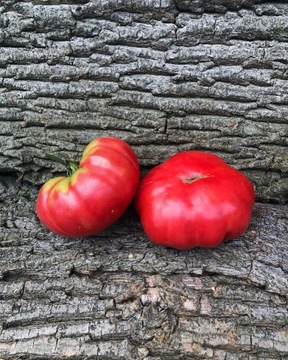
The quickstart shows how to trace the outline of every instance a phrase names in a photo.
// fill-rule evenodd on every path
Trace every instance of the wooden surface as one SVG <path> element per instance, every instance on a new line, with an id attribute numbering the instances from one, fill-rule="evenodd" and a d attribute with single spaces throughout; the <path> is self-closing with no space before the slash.
<path id="1" fill-rule="evenodd" d="M 287 236 L 288 154 L 288 85 L 288 6 L 285 1 L 263 3 L 255 0 L 210 1 L 200 0 L 123 1 L 119 0 L 29 1 L 2 0 L 0 4 L 0 319 L 0 359 L 137 359 L 156 360 L 201 359 L 225 360 L 288 359 L 288 240 Z M 148 241 L 132 206 L 122 219 L 104 232 L 88 239 L 67 240 L 45 230 L 36 217 L 34 207 L 39 186 L 64 169 L 44 159 L 47 152 L 78 160 L 86 144 L 96 136 L 119 136 L 131 145 L 139 157 L 143 175 L 155 165 L 181 150 L 196 149 L 215 152 L 248 176 L 256 186 L 257 198 L 251 225 L 244 235 L 213 250 L 196 249 L 186 252 L 156 247 Z"/>
<path id="2" fill-rule="evenodd" d="M 96 136 L 107 135 L 119 136 L 134 146 L 143 166 L 151 167 L 178 151 L 193 148 L 219 153 L 231 164 L 242 170 L 256 183 L 258 197 L 261 201 L 286 202 L 287 198 L 288 153 L 287 149 L 288 127 L 287 85 L 288 31 L 287 19 L 288 7 L 285 2 L 257 4 L 260 1 L 218 1 L 212 9 L 209 1 L 104 1 L 65 2 L 62 6 L 57 2 L 22 2 L 4 0 L 0 15 L 0 116 L 1 122 L 0 167 L 2 171 L 24 171 L 28 179 L 39 184 L 49 177 L 51 165 L 42 159 L 47 151 L 70 157 L 77 157 L 87 143 Z"/>
<path id="3" fill-rule="evenodd" d="M 22 196 L 26 188 L 18 186 L 8 187 L 2 183 L 6 191 L 4 206 L 12 205 L 6 219 L 2 219 L 2 239 L 0 245 L 0 354 L 3 359 L 27 358 L 64 359 L 85 359 L 90 357 L 98 359 L 260 359 L 286 359 L 288 355 L 288 313 L 287 309 L 288 275 L 287 206 L 257 204 L 254 210 L 253 220 L 247 232 L 239 239 L 225 243 L 213 250 L 196 249 L 189 251 L 179 251 L 155 246 L 146 239 L 133 209 L 129 209 L 122 219 L 100 235 L 84 239 L 69 240 L 52 234 L 39 225 L 34 212 L 34 203 L 37 192 L 32 189 L 28 198 Z"/>

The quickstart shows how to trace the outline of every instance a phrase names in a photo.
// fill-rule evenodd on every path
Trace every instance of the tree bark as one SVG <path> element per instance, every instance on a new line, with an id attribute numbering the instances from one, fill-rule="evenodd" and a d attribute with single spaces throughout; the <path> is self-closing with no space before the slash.
<path id="1" fill-rule="evenodd" d="M 9 180 L 7 185 L 2 181 L 2 189 L 7 194 L 2 206 L 9 209 L 7 216 L 1 219 L 2 231 L 0 266 L 0 359 L 69 359 L 154 359 L 288 359 L 287 329 L 288 315 L 287 307 L 288 277 L 287 207 L 282 205 L 257 204 L 254 210 L 252 222 L 247 232 L 237 240 L 227 242 L 213 250 L 197 249 L 189 251 L 181 251 L 155 246 L 147 240 L 132 207 L 128 210 L 124 217 L 104 232 L 91 238 L 68 240 L 45 230 L 37 221 L 33 206 L 38 192 L 33 188 L 27 198 L 25 186 Z"/>
<path id="2" fill-rule="evenodd" d="M 287 202 L 288 143 L 287 113 L 287 65 L 288 51 L 287 6 L 284 2 L 259 4 L 259 1 L 216 1 L 212 7 L 209 1 L 132 1 L 128 2 L 112 0 L 107 1 L 59 2 L 21 2 L 5 0 L 1 8 L 0 29 L 0 67 L 1 171 L 15 170 L 24 171 L 30 180 L 39 184 L 50 175 L 50 169 L 43 157 L 45 151 L 56 152 L 64 156 L 77 157 L 82 146 L 94 137 L 108 134 L 122 137 L 134 146 L 143 166 L 151 167 L 177 151 L 196 148 L 219 153 L 231 164 L 242 170 L 256 183 L 258 199 L 262 201 Z"/>
<path id="3" fill-rule="evenodd" d="M 7 359 L 172 359 L 250 359 L 288 359 L 288 317 L 287 304 L 288 282 L 287 195 L 288 153 L 287 149 L 288 129 L 287 67 L 288 49 L 288 6 L 285 1 L 263 3 L 256 0 L 153 0 L 102 0 L 30 1 L 2 0 L 0 7 L 0 332 L 0 359 Z M 251 225 L 244 235 L 213 250 L 196 249 L 182 252 L 154 246 L 145 236 L 132 206 L 118 222 L 99 235 L 85 239 L 69 240 L 55 235 L 44 229 L 36 218 L 34 206 L 39 186 L 64 169 L 45 160 L 45 153 L 54 153 L 65 158 L 78 160 L 86 144 L 98 136 L 117 136 L 127 141 L 138 155 L 143 174 L 176 152 L 193 149 L 216 152 L 233 166 L 244 172 L 255 184 L 257 199 Z"/>

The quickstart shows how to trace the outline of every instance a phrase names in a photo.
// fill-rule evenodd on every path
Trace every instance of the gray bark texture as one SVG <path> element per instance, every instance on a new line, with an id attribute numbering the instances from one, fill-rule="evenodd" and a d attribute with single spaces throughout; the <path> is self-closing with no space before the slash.
<path id="1" fill-rule="evenodd" d="M 288 220 L 287 209 L 288 187 L 288 7 L 287 1 L 231 0 L 51 0 L 18 1 L 2 0 L 0 4 L 0 329 L 0 359 L 140 359 L 151 360 L 202 359 L 225 360 L 288 359 Z M 183 252 L 154 246 L 146 237 L 132 206 L 118 222 L 99 235 L 84 239 L 67 240 L 44 229 L 35 215 L 35 203 L 39 186 L 64 170 L 60 165 L 50 163 L 44 156 L 47 152 L 69 159 L 79 160 L 82 150 L 92 139 L 101 136 L 116 136 L 125 140 L 132 146 L 140 160 L 142 174 L 179 151 L 193 149 L 216 152 L 231 165 L 244 172 L 254 182 L 257 198 L 250 227 L 245 234 L 212 250 L 196 249 Z"/>

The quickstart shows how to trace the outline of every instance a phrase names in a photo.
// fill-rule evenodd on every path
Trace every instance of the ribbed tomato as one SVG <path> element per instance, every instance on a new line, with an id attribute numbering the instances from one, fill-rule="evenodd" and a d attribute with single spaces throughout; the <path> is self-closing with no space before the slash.
<path id="1" fill-rule="evenodd" d="M 84 150 L 79 166 L 75 168 L 71 176 L 53 178 L 43 185 L 39 192 L 36 204 L 36 212 L 41 222 L 50 230 L 65 237 L 82 237 L 98 233 L 112 224 L 123 214 L 135 195 L 140 179 L 140 172 L 138 159 L 130 146 L 121 139 L 109 137 L 94 139 Z"/>
<path id="2" fill-rule="evenodd" d="M 215 247 L 223 241 L 235 238 L 245 231 L 249 224 L 255 197 L 254 188 L 251 182 L 239 171 L 231 167 L 215 154 L 197 151 L 187 151 L 176 154 L 166 161 L 153 169 L 142 179 L 135 201 L 136 210 L 139 214 L 144 229 L 150 239 L 156 244 L 181 249 L 189 249 L 195 247 Z"/>

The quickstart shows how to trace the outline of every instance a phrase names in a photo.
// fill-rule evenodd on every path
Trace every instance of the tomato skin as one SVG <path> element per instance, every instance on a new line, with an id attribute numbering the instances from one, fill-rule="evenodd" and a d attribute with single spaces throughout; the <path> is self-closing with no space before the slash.
<path id="1" fill-rule="evenodd" d="M 120 218 L 131 202 L 138 188 L 140 176 L 139 162 L 131 147 L 121 139 L 110 137 L 104 137 L 93 140 L 84 150 L 78 169 L 69 177 L 58 177 L 50 180 L 43 185 L 39 192 L 36 204 L 36 212 L 41 222 L 50 230 L 65 237 L 83 237 L 99 233 Z"/>
<path id="2" fill-rule="evenodd" d="M 140 217 L 143 228 L 150 240 L 156 244 L 182 250 L 186 250 L 196 247 L 212 248 L 218 246 L 222 241 L 236 238 L 246 230 L 249 224 L 255 199 L 254 185 L 239 171 L 231 167 L 215 154 L 198 151 L 184 151 L 173 156 L 163 163 L 152 169 L 141 181 L 135 200 L 135 207 Z"/>

